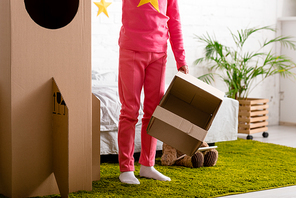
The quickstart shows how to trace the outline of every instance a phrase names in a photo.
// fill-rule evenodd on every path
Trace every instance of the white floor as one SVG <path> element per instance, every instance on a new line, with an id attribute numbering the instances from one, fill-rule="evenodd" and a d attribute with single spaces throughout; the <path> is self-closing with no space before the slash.
<path id="1" fill-rule="evenodd" d="M 296 148 L 296 126 L 269 126 L 268 129 L 269 137 L 265 138 L 262 137 L 262 133 L 252 134 L 254 140 L 258 141 L 271 143 L 283 145 Z M 273 189 L 269 190 L 259 191 L 249 193 L 241 194 L 236 195 L 224 196 L 224 198 L 296 198 L 296 186 L 289 186 L 291 187 L 286 187 Z M 239 138 L 246 138 L 247 135 L 241 134 L 238 135 Z"/>

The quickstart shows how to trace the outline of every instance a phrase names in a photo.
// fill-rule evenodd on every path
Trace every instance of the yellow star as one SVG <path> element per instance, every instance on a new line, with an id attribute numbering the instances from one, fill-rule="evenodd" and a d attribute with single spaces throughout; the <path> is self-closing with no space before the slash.
<path id="1" fill-rule="evenodd" d="M 97 15 L 97 16 L 103 12 L 104 12 L 104 13 L 108 18 L 109 16 L 107 11 L 107 7 L 112 3 L 110 2 L 105 2 L 105 0 L 101 0 L 101 2 L 94 2 L 94 3 L 99 9 Z"/>
<path id="2" fill-rule="evenodd" d="M 159 12 L 160 12 L 159 9 L 158 0 L 141 0 L 138 6 L 136 7 L 139 7 L 145 4 L 150 3 L 151 3 L 152 6 Z"/>

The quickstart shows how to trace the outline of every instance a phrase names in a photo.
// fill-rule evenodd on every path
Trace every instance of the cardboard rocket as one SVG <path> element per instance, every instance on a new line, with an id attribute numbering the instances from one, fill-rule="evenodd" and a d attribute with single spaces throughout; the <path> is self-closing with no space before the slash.
<path id="1" fill-rule="evenodd" d="M 92 97 L 91 88 L 91 2 L 86 0 L 54 0 L 50 1 L 30 0 L 0 0 L 0 7 L 0 194 L 10 197 L 27 197 L 60 194 L 65 198 L 70 192 L 92 189 L 92 180 L 99 180 L 99 101 Z M 92 119 L 98 123 L 92 124 Z M 95 107 L 94 113 L 92 118 L 92 111 Z"/>

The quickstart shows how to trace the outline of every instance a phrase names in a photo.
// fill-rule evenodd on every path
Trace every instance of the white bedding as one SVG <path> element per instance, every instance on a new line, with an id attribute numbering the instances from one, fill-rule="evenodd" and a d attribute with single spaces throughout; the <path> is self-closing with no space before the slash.
<path id="1" fill-rule="evenodd" d="M 93 71 L 92 74 L 92 93 L 97 96 L 100 100 L 101 104 L 101 112 L 100 110 L 101 118 L 101 123 L 100 127 L 101 133 L 100 138 L 101 136 L 100 143 L 100 152 L 102 155 L 109 154 L 118 154 L 118 146 L 117 141 L 118 125 L 120 110 L 121 105 L 119 101 L 118 90 L 117 78 L 116 74 L 112 72 L 100 73 Z M 139 113 L 138 121 L 135 128 L 135 152 L 140 152 L 141 148 L 141 120 L 143 116 L 143 107 L 141 102 Z M 157 150 L 162 150 L 162 142 L 158 141 L 157 144 Z M 141 98 L 143 102 L 143 94 Z"/>
<path id="2" fill-rule="evenodd" d="M 117 136 L 118 124 L 120 109 L 121 104 L 120 104 L 116 85 L 112 85 L 101 85 L 93 86 L 92 89 L 93 94 L 99 98 L 101 102 L 101 123 L 100 130 L 101 128 L 100 153 L 103 154 L 118 154 Z M 143 116 L 142 104 L 139 111 L 139 116 L 138 121 L 135 128 L 135 152 L 140 152 L 141 148 L 141 120 Z M 162 142 L 158 141 L 157 144 L 157 150 L 162 150 Z"/>
<path id="3" fill-rule="evenodd" d="M 225 141 L 235 140 L 237 139 L 238 127 L 238 118 L 239 102 L 236 100 L 229 98 L 225 97 L 223 100 L 221 105 L 211 126 L 205 139 L 206 143 L 211 143 Z"/>
<path id="4" fill-rule="evenodd" d="M 106 73 L 100 74 L 96 72 L 93 72 L 92 77 L 92 90 L 93 94 L 99 98 L 101 102 L 101 142 L 101 154 L 118 154 L 117 137 L 118 123 L 121 103 L 119 101 L 117 84 L 116 79 L 117 79 L 116 74 L 108 72 Z M 235 140 L 237 137 L 238 120 L 238 101 L 225 97 L 218 112 L 206 137 L 205 141 L 209 143 L 232 140 Z M 141 102 L 141 107 L 139 111 L 139 115 L 138 122 L 136 125 L 135 144 L 135 152 L 140 152 L 141 148 L 140 138 L 141 124 L 141 119 L 143 115 L 142 104 Z M 162 142 L 158 140 L 157 146 L 157 150 L 162 150 Z M 143 102 L 143 95 L 142 100 Z"/>

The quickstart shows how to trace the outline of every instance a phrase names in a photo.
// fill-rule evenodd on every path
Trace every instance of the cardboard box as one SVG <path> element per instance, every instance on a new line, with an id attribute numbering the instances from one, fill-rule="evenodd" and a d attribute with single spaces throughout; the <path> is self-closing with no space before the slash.
<path id="1" fill-rule="evenodd" d="M 182 152 L 191 156 L 198 150 L 205 138 L 210 127 L 221 104 L 225 93 L 207 84 L 188 74 L 186 75 L 179 71 L 175 76 L 160 103 L 153 114 L 147 129 L 148 133 L 149 134 Z"/>
<path id="2" fill-rule="evenodd" d="M 92 104 L 91 81 L 91 2 L 86 0 L 46 1 L 20 0 L 0 0 L 0 7 L 0 154 L 0 194 L 10 197 L 29 197 L 56 194 L 60 194 L 65 197 L 71 192 L 82 190 L 92 190 L 93 176 L 98 180 L 99 174 L 93 175 L 92 142 Z M 94 134 L 98 140 L 99 131 Z"/>

